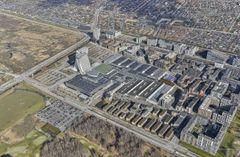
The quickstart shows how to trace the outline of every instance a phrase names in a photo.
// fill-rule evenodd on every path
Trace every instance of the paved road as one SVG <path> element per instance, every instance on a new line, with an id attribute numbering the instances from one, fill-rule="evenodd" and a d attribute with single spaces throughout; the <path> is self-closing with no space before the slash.
<path id="1" fill-rule="evenodd" d="M 2 92 L 14 86 L 23 81 L 24 81 L 30 84 L 34 87 L 42 91 L 47 94 L 48 94 L 81 110 L 92 115 L 109 122 L 114 125 L 122 128 L 128 131 L 133 133 L 138 136 L 142 139 L 168 151 L 173 152 L 182 156 L 186 156 L 184 155 L 185 154 L 189 154 L 187 155 L 193 157 L 198 156 L 196 155 L 184 148 L 174 143 L 172 143 L 163 139 L 162 139 L 157 136 L 145 131 L 145 130 L 132 125 L 124 121 L 119 120 L 118 118 L 110 115 L 89 105 L 86 105 L 78 101 L 76 101 L 66 98 L 61 97 L 54 93 L 50 90 L 51 88 L 29 77 L 30 76 L 42 68 L 69 54 L 69 49 L 67 49 L 50 58 L 46 60 L 22 74 L 16 77 L 12 80 L 1 86 L 0 87 L 0 93 L 2 90 Z M 90 39 L 86 37 L 86 38 L 79 42 L 83 44 L 89 40 Z M 181 151 L 176 151 L 176 150 L 180 150 Z M 182 154 L 181 152 L 185 153 L 183 154 Z"/>
<path id="2" fill-rule="evenodd" d="M 151 143 L 159 147 L 167 150 L 171 152 L 173 152 L 182 156 L 187 156 L 183 154 L 186 154 L 192 157 L 196 157 L 197 155 L 178 145 L 165 140 L 160 138 L 157 136 L 145 131 L 145 130 L 132 125 L 124 121 L 118 119 L 118 118 L 108 114 L 96 108 L 89 105 L 86 105 L 78 101 L 75 101 L 71 99 L 61 97 L 51 91 L 49 87 L 29 77 L 29 76 L 33 75 L 44 67 L 45 67 L 69 54 L 73 51 L 78 48 L 85 43 L 89 41 L 89 38 L 86 34 L 85 37 L 80 41 L 67 49 L 48 59 L 44 61 L 20 75 L 0 86 L 0 93 L 5 91 L 8 89 L 13 87 L 19 83 L 23 81 L 24 81 L 30 84 L 34 87 L 37 88 L 45 93 L 71 105 L 85 112 L 95 116 L 98 118 L 102 119 L 109 122 L 114 125 L 122 128 L 128 131 L 133 133 L 138 136 L 142 139 Z"/>
<path id="3" fill-rule="evenodd" d="M 35 73 L 39 70 L 48 65 L 56 61 L 69 54 L 69 51 L 74 49 L 78 46 L 83 44 L 89 40 L 88 36 L 85 37 L 85 38 L 78 43 L 67 49 L 50 58 L 46 60 L 22 74 L 16 77 L 12 80 L 1 86 L 0 87 L 0 92 L 12 87 L 21 82 L 24 81 L 30 84 L 34 87 L 42 91 L 51 96 L 52 96 L 85 112 L 95 116 L 98 118 L 105 120 L 114 125 L 122 128 L 128 131 L 133 133 L 142 139 L 159 147 L 179 155 L 182 156 L 186 156 L 185 153 L 188 156 L 193 157 L 198 156 L 185 148 L 177 144 L 160 138 L 156 135 L 154 135 L 148 132 L 143 129 L 139 128 L 117 118 L 89 105 L 86 105 L 78 101 L 77 101 L 70 99 L 61 97 L 54 93 L 50 90 L 51 88 L 29 77 L 30 76 Z"/>
<path id="4" fill-rule="evenodd" d="M 21 74 L 22 75 L 17 76 L 13 79 L 5 83 L 0 86 L 0 93 L 1 93 L 13 87 L 19 83 L 23 81 L 23 77 L 32 75 L 39 71 L 40 70 L 44 67 L 45 67 L 66 56 L 75 51 L 73 50 L 75 50 L 83 45 L 90 40 L 89 36 L 85 35 L 85 37 L 81 40 L 70 47 L 66 49 L 44 61 L 32 68 Z"/>
<path id="5" fill-rule="evenodd" d="M 207 59 L 196 56 L 193 56 L 185 55 L 185 58 L 190 58 L 188 59 L 196 60 L 200 62 L 202 62 L 208 64 L 214 64 L 216 63 L 210 60 L 207 60 Z M 240 68 L 226 63 L 225 65 L 224 63 L 224 68 L 228 68 L 232 69 L 239 70 Z"/>
<path id="6" fill-rule="evenodd" d="M 179 155 L 182 156 L 187 156 L 183 154 L 186 154 L 191 157 L 196 157 L 197 155 L 189 151 L 185 148 L 174 143 L 170 142 L 148 132 L 143 129 L 139 128 L 119 119 L 119 118 L 113 116 L 109 114 L 90 105 L 87 105 L 81 102 L 67 98 L 62 98 L 64 97 L 59 96 L 51 91 L 48 86 L 45 85 L 38 81 L 33 79 L 26 76 L 22 79 L 24 79 L 24 81 L 36 88 L 44 92 L 49 95 L 54 97 L 62 101 L 79 109 L 87 113 L 95 116 L 114 125 L 133 133 L 138 136 L 142 139 L 159 147 Z"/>

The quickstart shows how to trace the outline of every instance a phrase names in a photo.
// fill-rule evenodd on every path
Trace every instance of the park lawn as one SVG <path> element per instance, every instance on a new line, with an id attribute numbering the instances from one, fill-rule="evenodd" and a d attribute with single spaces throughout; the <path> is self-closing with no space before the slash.
<path id="1" fill-rule="evenodd" d="M 233 148 L 233 144 L 235 136 L 235 135 L 229 132 L 226 132 L 226 133 L 223 140 L 222 141 L 221 145 L 219 146 L 224 148 L 226 149 L 229 148 Z"/>
<path id="2" fill-rule="evenodd" d="M 29 132 L 27 136 L 21 141 L 15 144 L 9 145 L 11 144 L 0 143 L 0 148 L 3 147 L 0 150 L 0 154 L 3 153 L 8 153 L 14 156 L 15 157 L 31 157 L 35 156 L 35 155 L 40 153 L 40 149 L 41 149 L 43 143 L 48 140 L 48 137 L 47 137 L 42 133 L 36 130 L 31 130 L 33 131 Z M 24 151 L 21 151 L 22 150 Z"/>
<path id="3" fill-rule="evenodd" d="M 35 113 L 45 106 L 44 98 L 35 91 L 31 92 L 32 89 L 28 88 L 29 90 L 30 91 L 18 90 L 14 90 L 13 92 L 9 92 L 6 94 L 0 95 L 0 132 L 7 128 L 12 126 L 16 124 L 16 122 L 24 118 L 28 115 Z M 23 89 L 26 89 L 27 85 L 26 87 Z"/>
<path id="4" fill-rule="evenodd" d="M 39 154 L 43 144 L 45 142 L 50 139 L 47 136 L 40 132 L 35 130 L 32 131 L 34 132 L 32 137 L 26 141 L 29 143 L 27 143 L 28 145 L 28 150 L 26 154 L 29 154 L 29 157 L 36 155 L 34 154 Z"/>

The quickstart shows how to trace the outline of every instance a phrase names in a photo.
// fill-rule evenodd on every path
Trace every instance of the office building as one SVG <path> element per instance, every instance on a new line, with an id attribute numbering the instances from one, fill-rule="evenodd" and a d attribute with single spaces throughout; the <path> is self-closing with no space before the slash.
<path id="1" fill-rule="evenodd" d="M 78 50 L 77 49 L 76 56 L 75 65 L 75 69 L 83 75 L 87 73 L 86 72 L 90 71 L 91 70 L 91 66 L 88 56 L 88 48 L 86 47 L 84 47 L 82 48 Z"/>

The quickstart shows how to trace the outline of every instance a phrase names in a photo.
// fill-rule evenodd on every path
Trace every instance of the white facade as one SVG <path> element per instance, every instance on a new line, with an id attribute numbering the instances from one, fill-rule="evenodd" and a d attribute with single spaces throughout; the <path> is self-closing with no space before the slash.
<path id="1" fill-rule="evenodd" d="M 113 39 L 123 34 L 119 31 L 109 31 L 107 32 L 106 33 L 106 37 L 109 39 Z"/>
<path id="2" fill-rule="evenodd" d="M 158 42 L 158 39 L 147 39 L 147 45 L 150 46 L 157 46 Z"/>
<path id="3" fill-rule="evenodd" d="M 82 75 L 87 74 L 85 73 L 91 70 L 91 66 L 88 56 L 88 48 L 86 47 L 84 47 L 82 48 L 78 50 L 77 49 L 76 56 L 75 67 L 77 71 L 81 73 Z"/>
<path id="4" fill-rule="evenodd" d="M 99 28 L 94 28 L 93 31 L 93 36 L 96 41 L 99 41 L 101 33 L 101 29 Z"/>

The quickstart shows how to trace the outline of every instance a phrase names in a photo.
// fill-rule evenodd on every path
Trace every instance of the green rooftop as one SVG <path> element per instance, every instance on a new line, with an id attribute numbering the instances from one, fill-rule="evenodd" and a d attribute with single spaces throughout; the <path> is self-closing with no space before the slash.
<path id="1" fill-rule="evenodd" d="M 105 74 L 107 74 L 113 70 L 113 67 L 110 65 L 106 64 L 102 64 L 98 66 L 94 69 L 100 73 Z"/>

